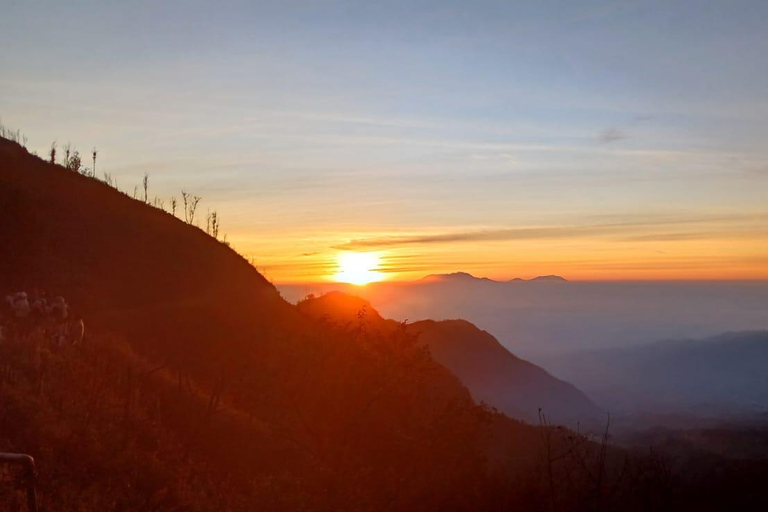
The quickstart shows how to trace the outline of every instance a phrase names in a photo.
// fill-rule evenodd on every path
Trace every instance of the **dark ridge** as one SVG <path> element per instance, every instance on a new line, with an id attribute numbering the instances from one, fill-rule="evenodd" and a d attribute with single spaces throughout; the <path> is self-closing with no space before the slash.
<path id="1" fill-rule="evenodd" d="M 465 282 L 502 283 L 504 281 L 498 281 L 485 277 L 478 277 L 466 272 L 455 272 L 446 274 L 431 274 L 422 278 L 417 282 L 454 282 L 456 283 Z M 538 276 L 530 279 L 516 278 L 512 279 L 506 282 L 567 282 L 567 279 L 557 275 L 546 275 L 544 276 Z"/>
<path id="2" fill-rule="evenodd" d="M 468 387 L 474 398 L 497 408 L 511 417 L 534 423 L 538 421 L 539 407 L 551 415 L 554 420 L 570 424 L 590 422 L 601 416 L 601 411 L 587 396 L 572 385 L 554 377 L 543 369 L 512 354 L 491 335 L 465 320 L 425 320 L 406 325 L 405 329 L 419 336 L 419 341 L 428 347 L 433 358 L 452 372 Z M 385 330 L 396 329 L 402 325 L 396 321 L 384 319 L 366 300 L 339 292 L 332 292 L 322 296 L 301 301 L 297 306 L 300 311 L 314 318 L 328 318 L 344 324 L 355 324 L 360 323 L 371 328 Z"/>

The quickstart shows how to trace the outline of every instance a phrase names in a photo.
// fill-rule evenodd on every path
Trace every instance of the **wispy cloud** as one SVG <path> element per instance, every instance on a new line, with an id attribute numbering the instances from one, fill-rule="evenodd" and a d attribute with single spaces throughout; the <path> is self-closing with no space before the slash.
<path id="1" fill-rule="evenodd" d="M 618 217 L 612 222 L 593 224 L 513 228 L 470 230 L 398 236 L 386 236 L 351 240 L 333 247 L 340 250 L 367 250 L 412 245 L 502 241 L 562 239 L 575 238 L 604 237 L 617 238 L 623 241 L 663 241 L 705 239 L 739 236 L 744 237 L 767 237 L 768 233 L 762 226 L 767 219 L 768 215 L 740 215 L 733 215 L 686 217 L 657 217 L 648 219 L 627 217 Z M 663 229 L 674 228 L 689 228 L 691 231 L 677 231 L 673 233 L 666 233 Z M 700 229 L 704 225 L 717 227 L 704 231 Z M 638 234 L 631 236 L 627 236 L 633 232 Z"/>
<path id="2" fill-rule="evenodd" d="M 628 135 L 622 131 L 616 128 L 609 128 L 599 133 L 599 138 L 600 142 L 605 143 L 610 143 L 626 139 L 628 138 Z"/>

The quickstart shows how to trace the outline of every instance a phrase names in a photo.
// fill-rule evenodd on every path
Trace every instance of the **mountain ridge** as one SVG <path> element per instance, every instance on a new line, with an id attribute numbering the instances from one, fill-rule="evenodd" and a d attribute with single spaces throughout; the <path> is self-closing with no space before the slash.
<path id="1" fill-rule="evenodd" d="M 556 378 L 542 368 L 511 353 L 491 334 L 462 319 L 424 320 L 411 323 L 403 323 L 385 319 L 365 299 L 335 291 L 318 297 L 312 297 L 298 303 L 296 308 L 312 317 L 325 318 L 343 323 L 365 325 L 384 330 L 401 328 L 418 336 L 419 341 L 428 347 L 433 358 L 453 372 L 469 389 L 475 399 L 486 403 L 515 418 L 532 423 L 537 423 L 540 408 L 555 421 L 561 421 L 570 424 L 594 422 L 601 415 L 601 411 L 586 395 L 571 384 Z"/>
<path id="2" fill-rule="evenodd" d="M 86 341 L 81 350 L 56 349 L 37 331 L 30 339 L 0 343 L 4 354 L 19 362 L 18 379 L 0 385 L 2 449 L 33 454 L 47 476 L 40 487 L 62 509 L 74 509 L 84 472 L 63 470 L 69 465 L 90 467 L 87 483 L 102 501 L 138 495 L 145 502 L 127 509 L 162 508 L 163 493 L 184 493 L 191 473 L 202 494 L 219 497 L 231 490 L 241 503 L 232 510 L 253 510 L 252 503 L 287 503 L 271 509 L 341 510 L 354 503 L 370 510 L 375 503 L 395 503 L 402 508 L 438 508 L 439 501 L 472 501 L 471 492 L 463 496 L 445 487 L 445 482 L 468 482 L 485 474 L 483 454 L 491 442 L 483 422 L 489 413 L 477 406 L 457 378 L 398 333 L 385 340 L 339 329 L 301 315 L 243 257 L 202 230 L 92 178 L 35 157 L 19 145 L 0 138 L 0 292 L 61 295 L 86 322 Z M 132 428 L 138 419 L 163 430 L 168 447 Z M 111 454 L 135 453 L 121 462 L 124 473 L 108 474 Z M 507 432 L 517 432 L 522 440 L 534 432 L 526 426 L 501 419 Z M 83 376 L 66 382 L 66 397 L 55 386 L 71 371 Z M 156 485 L 143 487 L 138 478 L 155 479 Z M 143 497 L 146 488 L 159 494 Z M 46 376 L 47 364 L 56 371 Z"/>
<path id="3" fill-rule="evenodd" d="M 461 271 L 443 274 L 429 274 L 414 282 L 444 282 L 448 281 L 459 282 L 463 281 L 468 282 L 499 283 L 498 284 L 506 283 L 529 282 L 568 282 L 568 280 L 559 275 L 543 275 L 534 277 L 529 279 L 519 278 L 520 277 L 507 280 L 497 280 L 485 277 L 477 277 L 467 272 Z"/>

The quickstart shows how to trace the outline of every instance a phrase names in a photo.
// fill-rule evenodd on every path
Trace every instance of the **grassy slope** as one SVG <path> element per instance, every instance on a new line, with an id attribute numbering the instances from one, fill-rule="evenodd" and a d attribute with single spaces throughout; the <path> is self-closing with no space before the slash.
<path id="1" fill-rule="evenodd" d="M 428 347 L 433 358 L 460 378 L 467 385 L 475 399 L 490 404 L 512 417 L 532 423 L 538 423 L 538 408 L 542 409 L 555 420 L 576 423 L 579 419 L 583 424 L 602 417 L 601 412 L 587 396 L 570 384 L 553 377 L 540 367 L 515 356 L 502 346 L 492 335 L 463 320 L 451 320 L 439 321 L 425 320 L 405 326 L 408 331 L 419 336 L 419 341 Z M 323 296 L 298 303 L 298 309 L 313 317 L 327 316 L 342 322 L 362 322 L 375 328 L 393 329 L 401 325 L 394 321 L 383 319 L 365 300 L 338 292 L 332 292 Z"/>
<path id="2" fill-rule="evenodd" d="M 471 499 L 472 493 L 457 501 L 455 482 L 483 478 L 483 450 L 478 432 L 483 418 L 458 380 L 404 337 L 372 338 L 322 325 L 297 313 L 255 269 L 228 247 L 166 213 L 138 202 L 103 184 L 33 157 L 17 145 L 0 139 L 0 241 L 0 291 L 41 289 L 52 295 L 62 294 L 85 317 L 96 360 L 109 357 L 110 364 L 91 367 L 74 357 L 58 364 L 59 373 L 90 375 L 52 388 L 67 388 L 67 398 L 36 388 L 44 373 L 38 361 L 51 359 L 45 340 L 18 362 L 21 374 L 12 369 L 5 389 L 1 448 L 33 452 L 44 466 L 59 466 L 71 450 L 71 436 L 59 437 L 53 430 L 93 431 L 77 438 L 84 451 L 75 457 L 75 464 L 88 465 L 90 448 L 97 452 L 99 482 L 113 469 L 122 486 L 134 485 L 118 471 L 134 474 L 151 461 L 177 475 L 143 491 L 140 500 L 158 501 L 158 493 L 185 494 L 178 471 L 200 472 L 215 490 L 235 485 L 246 509 L 256 501 L 271 500 L 281 509 L 278 493 L 315 510 L 344 502 L 365 509 L 383 504 L 451 503 L 455 508 Z M 120 420 L 109 403 L 126 393 L 141 393 L 140 409 L 157 410 L 169 421 L 150 433 L 133 429 L 132 423 L 113 429 Z M 136 451 L 131 469 L 114 470 L 99 446 L 123 455 L 131 443 L 112 446 L 114 439 L 156 437 L 158 446 L 180 446 L 175 450 Z M 69 507 L 82 495 L 73 473 L 54 491 Z M 71 422 L 57 410 L 61 400 L 74 402 L 64 411 L 80 411 Z M 160 380 L 149 385 L 125 378 L 149 372 Z M 82 415 L 102 418 L 103 429 L 82 425 Z M 184 392 L 192 405 L 181 407 L 170 396 Z M 202 509 L 210 509 L 210 500 L 199 499 Z M 106 397 L 92 402 L 91 395 L 97 391 Z M 215 502 L 225 491 L 211 492 Z M 124 488 L 114 496 L 130 496 Z M 291 491 L 277 492 L 284 483 Z M 109 356 L 115 346 L 125 349 Z"/>

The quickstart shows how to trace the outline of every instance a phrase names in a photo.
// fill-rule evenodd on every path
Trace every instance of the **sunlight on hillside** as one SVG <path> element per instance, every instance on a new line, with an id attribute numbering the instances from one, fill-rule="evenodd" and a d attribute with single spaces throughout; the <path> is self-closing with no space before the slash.
<path id="1" fill-rule="evenodd" d="M 364 285 L 373 282 L 381 281 L 384 277 L 383 273 L 378 270 L 380 265 L 380 255 L 376 253 L 366 253 L 344 252 L 339 254 L 338 259 L 338 271 L 333 277 L 334 281 L 360 285 Z"/>

